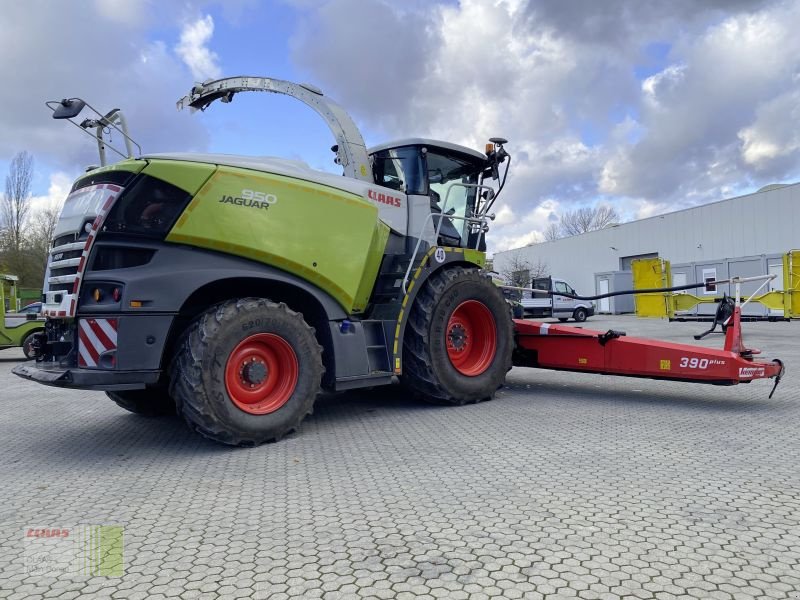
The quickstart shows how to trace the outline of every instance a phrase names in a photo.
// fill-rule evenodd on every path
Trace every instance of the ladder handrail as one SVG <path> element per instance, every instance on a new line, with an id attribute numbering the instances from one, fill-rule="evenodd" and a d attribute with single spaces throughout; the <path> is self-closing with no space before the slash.
<path id="1" fill-rule="evenodd" d="M 469 189 L 485 189 L 493 193 L 493 188 L 487 185 L 479 184 L 473 184 L 457 182 L 450 185 L 446 194 L 445 199 L 440 214 L 435 214 L 431 211 L 424 220 L 413 252 L 402 283 L 403 294 L 407 294 L 407 284 L 429 220 L 433 220 L 436 215 L 440 217 L 434 232 L 434 246 L 438 240 L 442 223 L 444 218 L 461 220 L 470 223 L 485 225 L 489 218 L 484 212 L 478 212 L 476 216 L 470 216 L 446 215 L 445 212 L 449 200 L 450 192 L 456 187 L 461 187 Z M 476 249 L 479 244 L 483 231 L 483 226 L 476 242 Z"/>

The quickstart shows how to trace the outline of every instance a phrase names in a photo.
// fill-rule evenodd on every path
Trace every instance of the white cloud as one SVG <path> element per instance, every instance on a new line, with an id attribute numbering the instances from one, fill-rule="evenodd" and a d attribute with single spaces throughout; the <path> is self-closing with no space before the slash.
<path id="1" fill-rule="evenodd" d="M 761 10 L 729 15 L 717 24 L 712 24 L 695 36 L 684 36 L 677 39 L 672 53 L 677 61 L 643 82 L 643 101 L 639 118 L 643 133 L 636 143 L 620 146 L 604 165 L 600 188 L 605 192 L 625 196 L 648 198 L 656 202 L 697 203 L 716 199 L 761 185 L 768 176 L 797 176 L 800 172 L 798 157 L 782 168 L 768 169 L 767 162 L 777 168 L 776 158 L 792 152 L 791 128 L 793 96 L 797 84 L 792 79 L 800 69 L 800 42 L 796 38 L 794 25 L 800 20 L 800 5 L 776 2 Z"/>
<path id="2" fill-rule="evenodd" d="M 189 68 L 194 78 L 201 82 L 206 80 L 219 78 L 221 73 L 217 54 L 210 50 L 207 45 L 213 36 L 214 28 L 214 21 L 210 14 L 185 24 L 181 31 L 180 40 L 176 46 L 175 51 Z"/>
<path id="3" fill-rule="evenodd" d="M 795 31 L 800 18 L 800 3 L 777 0 L 640 1 L 610 0 L 594 3 L 465 0 L 434 6 L 381 1 L 326 0 L 318 11 L 308 7 L 294 40 L 294 60 L 362 122 L 385 137 L 430 136 L 480 148 L 486 138 L 499 134 L 510 139 L 507 149 L 515 156 L 508 185 L 501 198 L 504 218 L 496 220 L 488 239 L 491 249 L 534 241 L 543 224 L 521 225 L 547 199 L 556 199 L 563 210 L 599 202 L 616 206 L 627 218 L 638 218 L 747 191 L 775 179 L 800 177 L 800 151 L 795 133 L 797 76 L 800 72 L 800 40 Z M 651 47 L 664 46 L 662 56 L 653 58 Z M 646 78 L 637 74 L 643 66 L 651 72 Z"/>
<path id="4" fill-rule="evenodd" d="M 498 226 L 507 225 L 514 223 L 516 219 L 515 215 L 512 209 L 506 204 L 502 204 L 496 212 L 496 217 L 493 223 Z"/>
<path id="5" fill-rule="evenodd" d="M 348 0 L 309 3 L 310 9 L 300 21 L 299 26 L 290 43 L 293 58 L 312 80 L 353 114 L 367 118 L 371 126 L 395 133 L 410 125 L 406 120 L 410 101 L 416 96 L 411 91 L 424 89 L 423 77 L 437 45 L 438 32 L 433 28 L 428 14 L 401 11 L 399 2 L 392 6 L 380 1 Z M 432 5 L 427 11 L 438 23 L 440 8 Z M 428 116 L 418 115 L 424 123 L 428 121 Z"/>
<path id="6" fill-rule="evenodd" d="M 643 219 L 658 215 L 679 208 L 668 203 L 651 201 L 646 199 L 638 198 L 620 198 L 615 201 L 614 206 L 620 216 L 622 221 L 626 221 L 638 219 Z"/>
<path id="7" fill-rule="evenodd" d="M 761 137 L 760 133 L 755 127 L 749 127 L 740 131 L 739 136 L 743 143 L 742 155 L 745 161 L 749 164 L 756 165 L 770 160 L 779 155 L 782 151 L 781 147 L 773 141 L 767 138 Z"/>
<path id="8" fill-rule="evenodd" d="M 660 107 L 659 96 L 668 94 L 674 90 L 681 83 L 684 78 L 687 66 L 678 64 L 669 66 L 660 72 L 648 77 L 643 81 L 641 86 L 645 102 L 649 103 L 654 107 Z"/>
<path id="9" fill-rule="evenodd" d="M 103 113 L 118 106 L 125 113 L 132 137 L 141 144 L 145 152 L 177 150 L 205 149 L 208 137 L 201 120 L 191 118 L 187 112 L 176 112 L 173 103 L 191 87 L 191 76 L 181 62 L 163 42 L 151 40 L 144 21 L 108 17 L 105 12 L 97 12 L 90 18 L 81 10 L 53 10 L 49 3 L 41 0 L 8 3 L 4 8 L 4 18 L 0 20 L 0 39 L 4 39 L 4 51 L 0 56 L 0 77 L 8 89 L 18 90 L 4 98 L 4 109 L 0 115 L 0 160 L 9 158 L 19 151 L 28 150 L 34 155 L 37 165 L 78 175 L 86 165 L 98 163 L 96 144 L 67 123 L 51 120 L 49 111 L 43 106 L 44 101 L 69 97 L 82 97 Z"/>
<path id="10" fill-rule="evenodd" d="M 515 0 L 465 0 L 435 4 L 419 0 L 398 3 L 387 0 L 293 0 L 299 14 L 290 49 L 302 79 L 316 83 L 345 106 L 373 137 L 431 136 L 480 148 L 489 136 L 507 136 L 514 163 L 489 236 L 490 249 L 537 241 L 556 213 L 597 202 L 612 204 L 625 217 L 636 218 L 723 197 L 800 176 L 800 91 L 800 40 L 795 31 L 800 19 L 800 3 L 780 0 L 651 0 L 568 3 Z M 8 3 L 0 27 L 5 51 L 0 57 L 0 76 L 11 90 L 0 118 L 0 160 L 28 148 L 38 160 L 65 172 L 97 161 L 93 143 L 66 125 L 50 120 L 40 101 L 80 95 L 103 111 L 118 106 L 126 112 L 133 137 L 148 151 L 204 149 L 208 142 L 203 121 L 173 110 L 174 101 L 188 90 L 191 77 L 200 80 L 221 75 L 220 58 L 211 48 L 215 25 L 207 7 L 217 3 L 226 20 L 245 16 L 255 0 L 189 0 L 179 3 L 157 3 L 152 0 L 90 0 L 92 19 L 79 11 L 53 11 L 45 0 Z M 183 24 L 178 43 L 152 39 L 150 25 Z M 659 57 L 652 57 L 652 46 L 664 45 Z"/>
<path id="11" fill-rule="evenodd" d="M 49 208 L 61 206 L 69 193 L 74 180 L 74 175 L 61 171 L 56 171 L 49 174 L 49 185 L 47 193 L 42 195 L 34 196 L 30 197 L 31 217 L 40 211 Z"/>
<path id="12" fill-rule="evenodd" d="M 800 133 L 797 127 L 792 125 L 800 122 L 800 91 L 794 89 L 760 105 L 753 123 L 739 132 L 738 137 L 742 142 L 741 155 L 746 163 L 758 169 L 764 169 L 781 163 L 775 159 L 792 158 L 791 163 L 796 164 L 800 150 Z M 796 83 L 800 83 L 800 75 L 794 79 Z"/>
<path id="13" fill-rule="evenodd" d="M 152 0 L 94 0 L 94 5 L 97 12 L 104 18 L 116 23 L 126 25 L 140 25 L 146 20 L 151 8 Z"/>
<path id="14" fill-rule="evenodd" d="M 544 232 L 562 210 L 560 203 L 553 199 L 546 199 L 520 217 L 513 214 L 506 204 L 498 212 L 498 219 L 494 222 L 490 235 L 493 240 L 494 251 L 500 251 L 545 241 Z M 508 216 L 511 212 L 511 220 L 504 219 L 501 223 L 500 214 Z"/>

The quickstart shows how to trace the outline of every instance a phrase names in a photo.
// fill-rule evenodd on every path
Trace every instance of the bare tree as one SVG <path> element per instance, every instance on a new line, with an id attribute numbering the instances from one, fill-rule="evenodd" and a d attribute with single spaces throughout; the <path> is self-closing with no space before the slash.
<path id="1" fill-rule="evenodd" d="M 62 207 L 62 202 L 52 202 L 36 210 L 32 218 L 31 239 L 32 242 L 39 241 L 49 246 L 53 238 L 54 234 L 60 215 Z"/>
<path id="2" fill-rule="evenodd" d="M 569 211 L 563 214 L 561 218 L 561 233 L 566 236 L 570 236 L 603 229 L 614 225 L 619 222 L 619 217 L 615 209 L 611 207 L 602 205 L 593 208 L 589 207 L 580 208 L 574 211 Z"/>
<path id="3" fill-rule="evenodd" d="M 558 223 L 553 222 L 548 225 L 543 234 L 546 241 L 554 241 L 562 237 L 561 228 Z"/>
<path id="4" fill-rule="evenodd" d="M 501 274 L 501 275 L 509 285 L 516 287 L 530 287 L 532 279 L 549 275 L 549 266 L 540 259 L 533 261 L 526 260 L 517 253 L 515 253 Z"/>
<path id="5" fill-rule="evenodd" d="M 52 241 L 61 210 L 62 202 L 53 202 L 38 209 L 31 215 L 29 228 L 25 237 L 27 248 L 33 259 L 30 269 L 32 279 L 39 282 L 43 277 Z"/>
<path id="6" fill-rule="evenodd" d="M 0 209 L 0 224 L 5 234 L 8 249 L 15 255 L 19 254 L 23 239 L 23 233 L 30 209 L 29 201 L 33 174 L 33 156 L 25 150 L 14 156 L 9 167 L 9 171 L 5 181 L 5 192 Z"/>

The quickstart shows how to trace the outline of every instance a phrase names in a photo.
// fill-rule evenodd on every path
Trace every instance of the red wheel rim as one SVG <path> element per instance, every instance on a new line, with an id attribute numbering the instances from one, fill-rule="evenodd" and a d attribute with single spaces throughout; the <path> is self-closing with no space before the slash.
<path id="1" fill-rule="evenodd" d="M 235 347 L 228 360 L 225 370 L 225 381 L 226 389 L 231 400 L 238 408 L 248 413 L 260 415 L 271 413 L 281 408 L 291 397 L 296 387 L 299 376 L 299 369 L 296 355 L 290 344 L 283 338 L 277 335 L 268 333 L 260 333 L 247 337 Z"/>
<path id="2" fill-rule="evenodd" d="M 478 376 L 487 370 L 495 357 L 497 349 L 496 327 L 494 317 L 488 308 L 482 303 L 476 300 L 468 300 L 461 303 L 453 312 L 448 322 L 446 336 L 446 344 L 448 356 L 454 368 L 460 373 L 467 376 Z"/>

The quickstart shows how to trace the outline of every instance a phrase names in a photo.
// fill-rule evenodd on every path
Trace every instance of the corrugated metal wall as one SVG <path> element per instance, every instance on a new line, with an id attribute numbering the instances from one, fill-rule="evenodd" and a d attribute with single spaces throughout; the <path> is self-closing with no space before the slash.
<path id="1" fill-rule="evenodd" d="M 800 183 L 784 187 L 738 197 L 672 213 L 624 224 L 604 230 L 494 254 L 494 269 L 501 273 L 505 271 L 514 253 L 531 262 L 542 261 L 548 265 L 552 275 L 567 279 L 579 293 L 588 294 L 595 291 L 595 273 L 621 270 L 621 258 L 654 252 L 674 264 L 707 263 L 740 257 L 780 254 L 800 246 Z"/>

